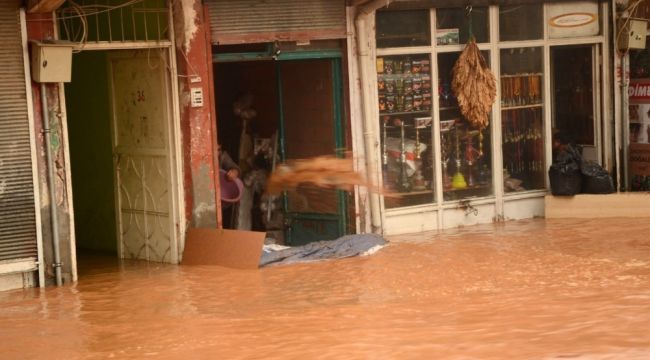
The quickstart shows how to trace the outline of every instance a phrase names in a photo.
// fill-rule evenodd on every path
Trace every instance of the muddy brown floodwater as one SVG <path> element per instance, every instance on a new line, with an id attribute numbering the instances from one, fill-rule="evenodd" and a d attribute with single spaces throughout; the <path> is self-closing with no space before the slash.
<path id="1" fill-rule="evenodd" d="M 650 221 L 641 219 L 536 221 L 532 220 L 473 227 L 452 231 L 392 237 L 392 244 L 370 257 L 242 271 L 213 267 L 189 267 L 131 262 L 118 263 L 94 257 L 83 257 L 79 283 L 71 286 L 0 293 L 0 358 L 8 359 L 478 359 L 650 359 Z"/>

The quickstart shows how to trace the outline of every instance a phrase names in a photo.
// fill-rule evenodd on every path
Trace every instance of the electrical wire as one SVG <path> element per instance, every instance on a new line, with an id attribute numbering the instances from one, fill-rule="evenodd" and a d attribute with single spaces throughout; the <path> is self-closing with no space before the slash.
<path id="1" fill-rule="evenodd" d="M 621 11 L 621 14 L 625 15 L 625 20 L 617 30 L 615 40 L 615 44 L 617 48 L 620 40 L 621 36 L 626 28 L 629 24 L 631 18 L 632 18 L 636 15 L 637 7 L 646 0 L 635 0 L 629 4 L 625 9 Z M 623 49 L 622 52 L 619 48 L 619 55 L 623 55 L 627 53 L 628 49 Z"/>
<path id="2" fill-rule="evenodd" d="M 83 8 L 72 0 L 68 0 L 70 6 L 62 11 L 65 12 L 70 9 L 78 14 L 81 24 L 81 37 L 78 42 L 76 39 L 78 37 L 79 31 L 75 34 L 70 35 L 70 31 L 68 28 L 68 24 L 64 21 L 62 21 L 63 27 L 67 38 L 74 42 L 76 42 L 83 48 L 87 40 L 88 32 L 88 24 L 86 15 Z M 82 49 L 75 49 L 74 48 L 73 53 L 77 53 L 82 51 Z"/>
<path id="3" fill-rule="evenodd" d="M 80 5 L 78 6 L 84 10 L 84 14 L 73 15 L 60 17 L 55 18 L 58 20 L 64 20 L 73 19 L 95 15 L 104 13 L 121 8 L 126 7 L 140 3 L 146 0 L 130 0 L 122 4 L 116 5 L 103 5 L 99 4 L 89 5 Z M 50 21 L 50 19 L 42 19 L 29 19 L 26 21 Z M 94 11 L 86 11 L 86 9 L 92 9 L 90 10 L 101 9 Z"/>

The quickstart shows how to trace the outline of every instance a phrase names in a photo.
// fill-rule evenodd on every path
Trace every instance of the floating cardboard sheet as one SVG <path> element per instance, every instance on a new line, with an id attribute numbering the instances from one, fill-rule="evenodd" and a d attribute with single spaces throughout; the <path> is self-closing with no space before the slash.
<path id="1" fill-rule="evenodd" d="M 259 232 L 205 228 L 193 228 L 188 231 L 186 238 L 185 246 L 182 263 L 184 265 L 216 265 L 239 269 L 257 269 L 259 265 L 265 237 L 265 232 Z"/>

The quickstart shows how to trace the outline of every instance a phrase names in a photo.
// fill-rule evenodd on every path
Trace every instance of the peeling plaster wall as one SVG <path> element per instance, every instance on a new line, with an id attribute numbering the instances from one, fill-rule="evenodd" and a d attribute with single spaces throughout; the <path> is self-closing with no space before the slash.
<path id="1" fill-rule="evenodd" d="M 49 121 L 53 160 L 55 167 L 56 198 L 54 199 L 58 212 L 59 243 L 61 254 L 61 260 L 63 264 L 62 270 L 65 282 L 70 282 L 72 278 L 71 259 L 72 255 L 71 246 L 70 210 L 66 184 L 65 160 L 63 151 L 64 141 L 61 128 L 58 85 L 48 85 L 47 89 Z M 40 193 L 44 256 L 46 264 L 45 270 L 48 278 L 54 279 L 53 262 L 53 251 L 50 210 L 51 200 L 49 196 L 49 185 L 47 181 L 47 172 L 45 139 L 42 130 L 42 110 L 39 105 L 38 109 L 34 109 L 36 125 L 38 166 L 41 195 Z M 34 99 L 41 100 L 40 85 L 36 84 L 33 94 Z"/>
<path id="2" fill-rule="evenodd" d="M 180 43 L 184 48 L 186 52 L 190 52 L 192 43 L 192 41 L 195 37 L 199 29 L 197 25 L 196 20 L 198 15 L 194 4 L 198 2 L 194 0 L 181 0 L 180 2 L 182 7 L 183 17 L 183 28 L 182 34 L 184 38 L 184 42 Z"/>
<path id="3" fill-rule="evenodd" d="M 211 101 L 212 97 L 211 70 L 211 47 L 207 39 L 209 29 L 204 20 L 204 9 L 200 0 L 181 0 L 173 3 L 176 50 L 179 79 L 179 89 L 184 168 L 186 213 L 190 227 L 217 227 L 218 207 L 215 175 L 216 163 L 215 155 L 216 147 L 216 121 Z M 204 105 L 200 107 L 191 107 L 190 91 L 193 87 L 203 90 Z"/>
<path id="4" fill-rule="evenodd" d="M 70 200 L 67 196 L 66 162 L 63 149 L 67 146 L 62 134 L 60 101 L 58 84 L 48 84 L 46 88 L 48 101 L 46 110 L 50 120 L 53 161 L 55 165 L 55 183 L 57 196 L 54 200 L 57 207 L 62 268 L 64 282 L 72 282 L 72 262 L 73 250 L 71 244 L 71 223 Z M 41 107 L 41 99 L 40 84 L 33 82 L 32 89 L 34 116 L 34 127 L 36 135 L 38 177 L 40 181 L 40 197 L 43 238 L 43 250 L 45 262 L 46 281 L 48 285 L 54 281 L 52 237 L 50 215 L 50 204 L 52 200 L 49 196 L 49 188 L 47 180 L 47 171 L 45 147 L 45 140 L 42 130 L 43 109 Z M 27 14 L 28 34 L 28 40 L 52 39 L 54 33 L 49 14 Z M 37 21 L 44 18 L 46 21 Z"/>

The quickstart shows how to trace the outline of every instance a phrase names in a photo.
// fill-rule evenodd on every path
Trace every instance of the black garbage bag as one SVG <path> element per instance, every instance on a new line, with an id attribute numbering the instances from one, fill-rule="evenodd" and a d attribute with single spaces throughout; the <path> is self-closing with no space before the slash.
<path id="1" fill-rule="evenodd" d="M 548 171 L 551 190 L 551 194 L 558 196 L 571 196 L 580 192 L 582 185 L 582 176 L 580 168 L 581 158 L 579 151 L 571 146 L 567 146 L 566 149 L 557 153 L 553 163 Z"/>
<path id="2" fill-rule="evenodd" d="M 573 162 L 561 164 L 557 163 L 552 164 L 549 169 L 549 176 L 551 191 L 552 194 L 558 196 L 572 196 L 580 192 L 582 185 L 582 177 L 580 169 L 577 163 Z"/>
<path id="3" fill-rule="evenodd" d="M 583 177 L 582 184 L 582 192 L 592 194 L 607 194 L 615 192 L 615 189 L 613 184 L 613 180 L 609 173 L 601 166 L 597 163 L 592 161 L 583 161 L 581 164 L 581 172 Z"/>

